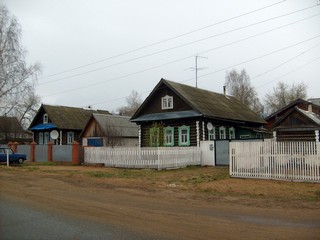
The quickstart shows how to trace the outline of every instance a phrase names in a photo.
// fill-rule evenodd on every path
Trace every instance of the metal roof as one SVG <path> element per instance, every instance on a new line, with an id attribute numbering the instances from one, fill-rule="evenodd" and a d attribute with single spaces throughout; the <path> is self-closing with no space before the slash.
<path id="1" fill-rule="evenodd" d="M 316 114 L 313 112 L 303 110 L 297 107 L 295 109 L 311 120 L 317 124 L 320 125 L 320 116 Z"/>
<path id="2" fill-rule="evenodd" d="M 39 124 L 29 129 L 32 130 L 36 131 L 39 130 L 44 130 L 57 129 L 57 126 L 51 123 L 48 123 L 44 124 Z"/>

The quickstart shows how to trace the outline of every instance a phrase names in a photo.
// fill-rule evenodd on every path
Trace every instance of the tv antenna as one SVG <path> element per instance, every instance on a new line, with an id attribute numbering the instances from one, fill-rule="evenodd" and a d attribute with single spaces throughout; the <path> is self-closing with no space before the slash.
<path id="1" fill-rule="evenodd" d="M 197 89 L 198 75 L 198 71 L 201 70 L 205 69 L 206 68 L 202 68 L 198 67 L 198 59 L 201 58 L 207 59 L 209 58 L 205 57 L 199 55 L 195 55 L 195 67 L 190 68 L 195 70 L 195 73 L 196 87 Z"/>

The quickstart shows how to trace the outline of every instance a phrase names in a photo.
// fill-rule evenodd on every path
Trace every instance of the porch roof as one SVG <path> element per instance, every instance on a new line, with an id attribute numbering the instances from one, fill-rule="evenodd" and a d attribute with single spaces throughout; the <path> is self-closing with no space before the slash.
<path id="1" fill-rule="evenodd" d="M 37 131 L 44 130 L 57 129 L 57 126 L 52 123 L 48 123 L 44 124 L 39 124 L 29 129 L 32 130 L 36 131 L 39 130 Z"/>
<path id="2" fill-rule="evenodd" d="M 132 120 L 130 121 L 137 122 L 144 122 L 160 120 L 177 119 L 183 118 L 198 117 L 202 116 L 202 114 L 197 112 L 193 110 L 189 110 L 187 111 L 168 112 L 159 113 L 147 114 L 146 114 Z"/>

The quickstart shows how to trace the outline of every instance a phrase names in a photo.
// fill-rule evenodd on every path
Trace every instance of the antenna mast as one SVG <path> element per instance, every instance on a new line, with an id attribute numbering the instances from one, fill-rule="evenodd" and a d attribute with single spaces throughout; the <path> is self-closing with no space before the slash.
<path id="1" fill-rule="evenodd" d="M 200 55 L 195 55 L 195 66 L 194 70 L 195 68 L 196 79 L 195 77 L 196 83 L 196 87 L 197 89 L 198 75 L 198 70 L 202 70 L 205 68 L 199 68 L 198 65 L 198 58 L 203 58 L 207 59 L 207 57 L 199 56 Z"/>

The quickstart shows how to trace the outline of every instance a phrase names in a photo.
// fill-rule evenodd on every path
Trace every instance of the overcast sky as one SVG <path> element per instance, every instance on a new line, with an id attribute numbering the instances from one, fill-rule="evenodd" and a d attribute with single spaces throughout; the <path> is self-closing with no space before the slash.
<path id="1" fill-rule="evenodd" d="M 145 99 L 161 78 L 195 86 L 195 56 L 198 55 L 198 87 L 221 93 L 225 81 L 226 71 L 246 69 L 251 79 L 251 83 L 257 90 L 260 100 L 264 99 L 265 94 L 273 90 L 279 80 L 290 84 L 302 82 L 308 85 L 308 97 L 320 97 L 320 0 L 314 0 L 182 0 L 55 0 L 2 0 L 11 14 L 15 15 L 22 27 L 22 43 L 28 51 L 27 59 L 29 63 L 39 62 L 42 66 L 42 72 L 36 88 L 42 102 L 47 104 L 83 107 L 90 105 L 94 108 L 114 111 L 126 104 L 125 99 L 134 90 L 141 94 L 142 99 Z"/>

